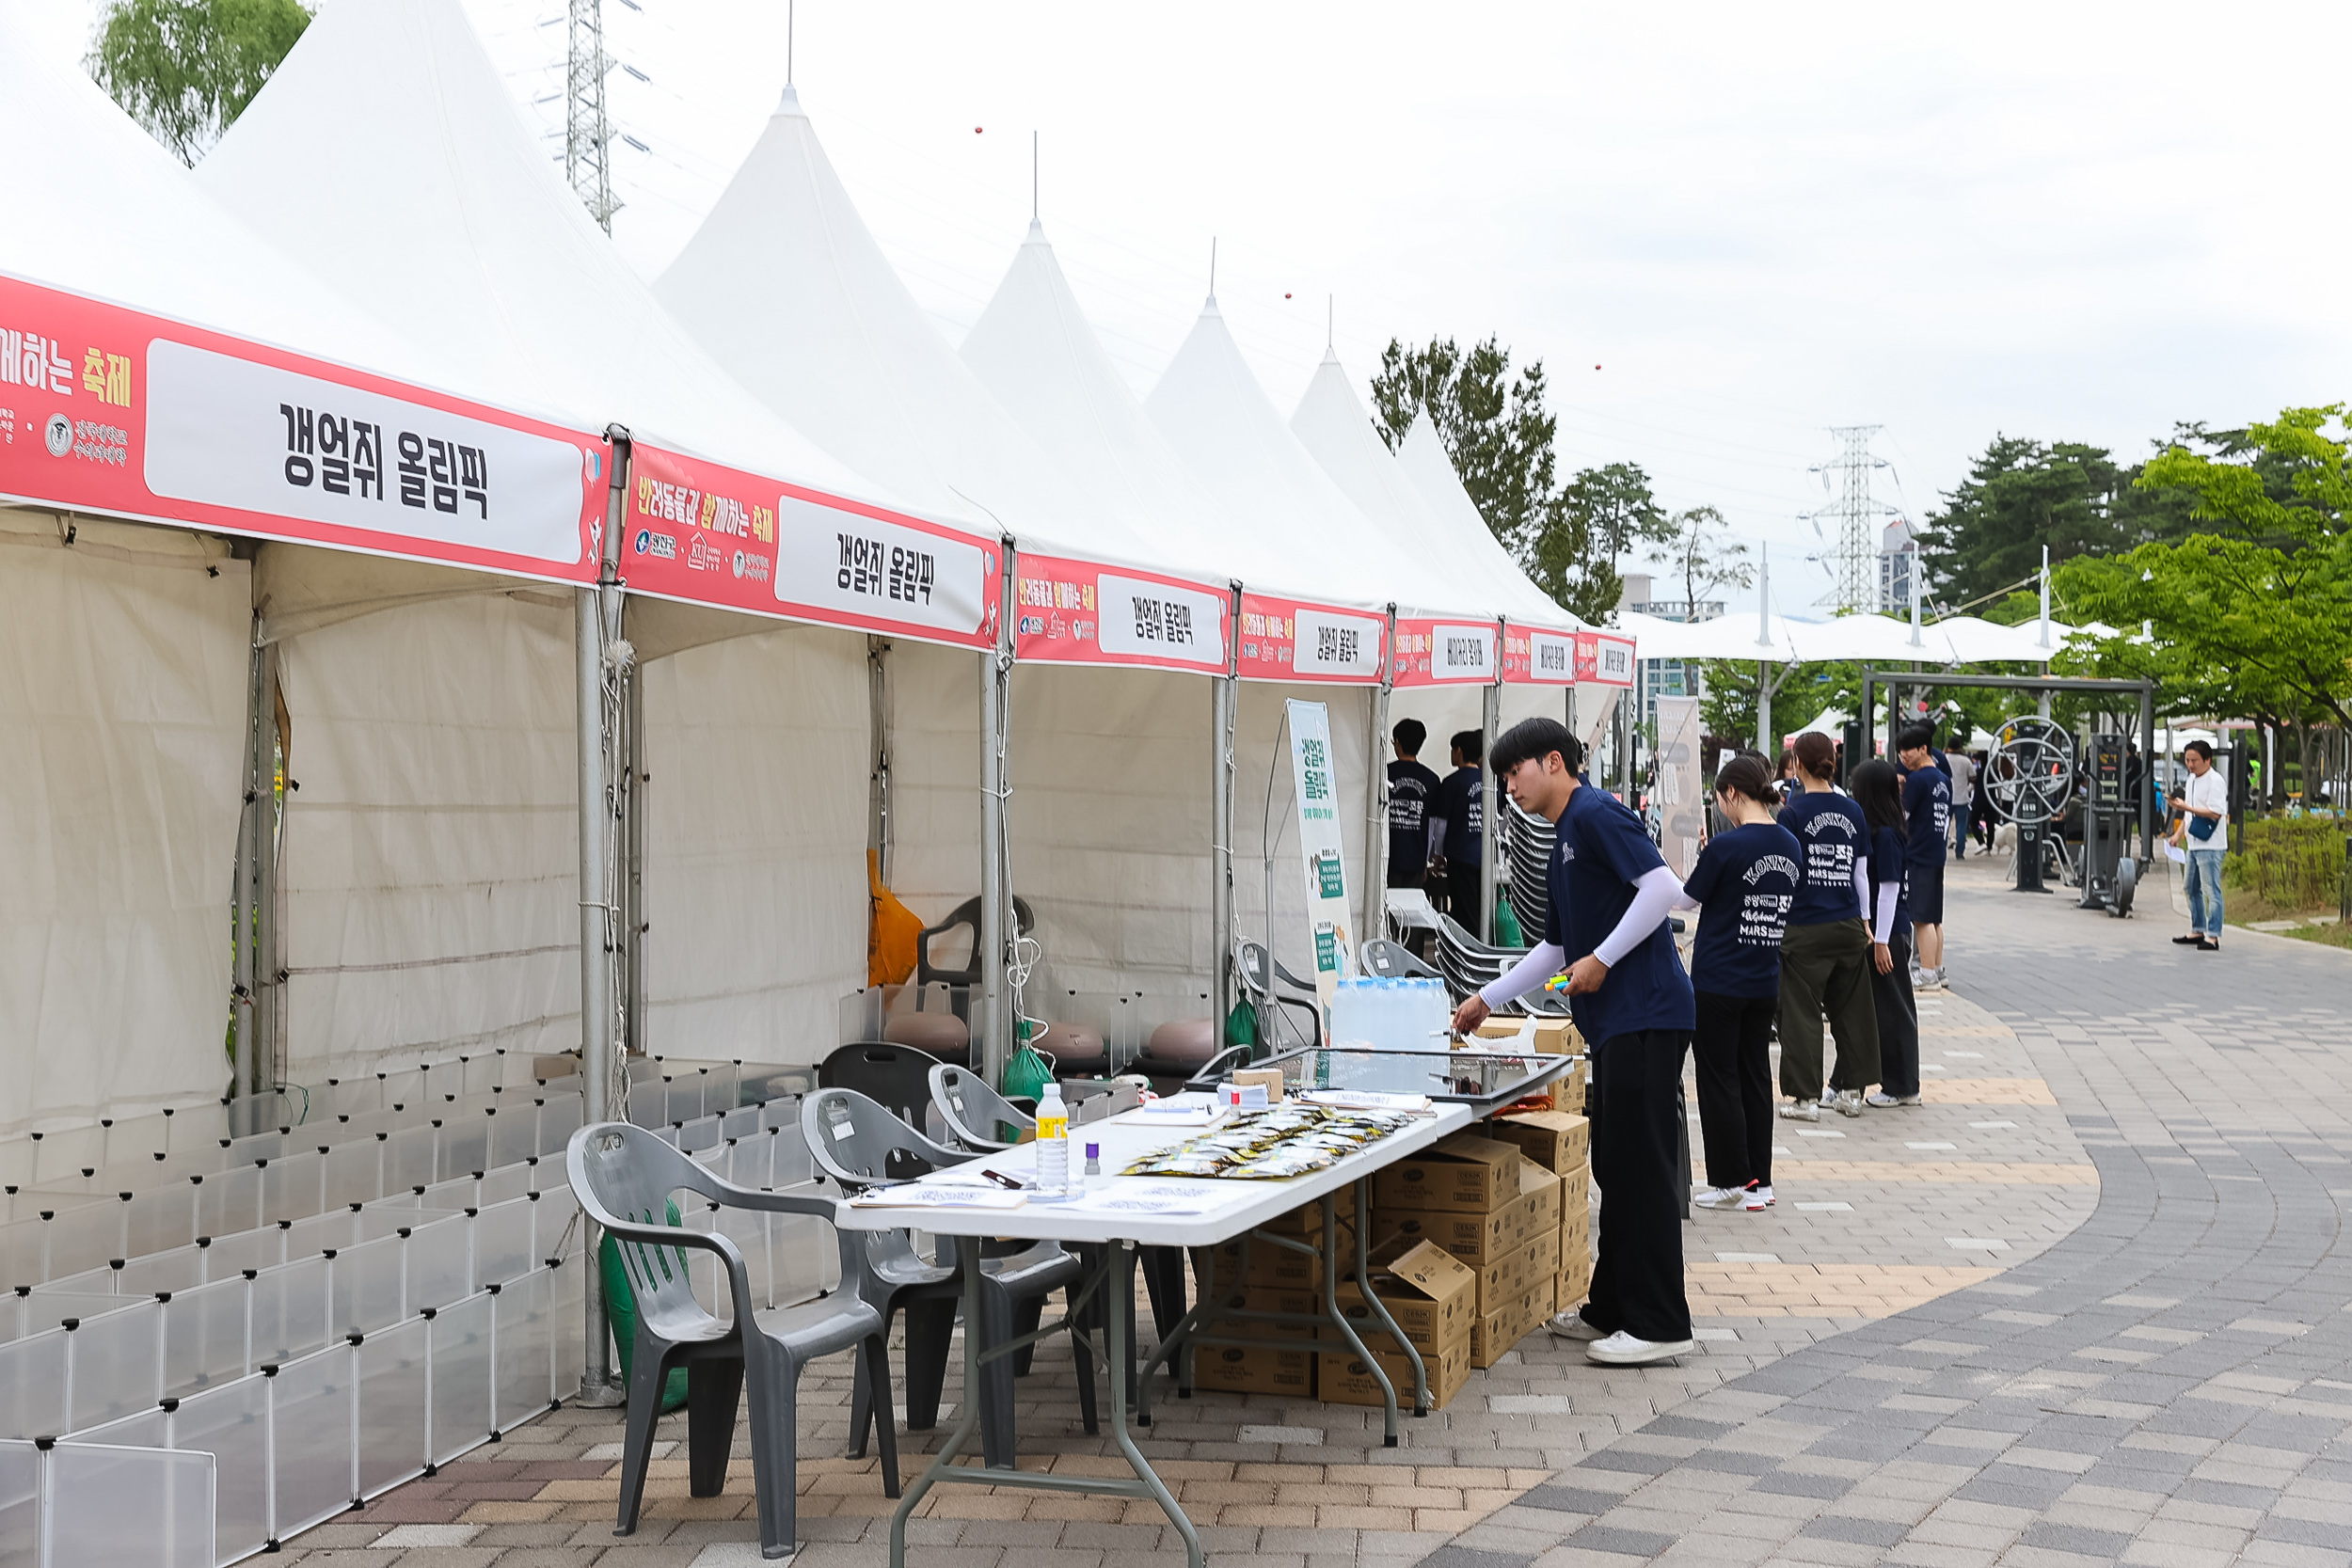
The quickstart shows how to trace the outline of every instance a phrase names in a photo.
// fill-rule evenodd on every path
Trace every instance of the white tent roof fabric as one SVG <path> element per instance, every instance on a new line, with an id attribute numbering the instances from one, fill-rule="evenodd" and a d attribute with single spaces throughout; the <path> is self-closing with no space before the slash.
<path id="1" fill-rule="evenodd" d="M 574 428 L 596 431 L 616 420 L 647 441 L 821 490 L 892 504 L 891 496 L 821 451 L 743 392 L 660 307 L 558 176 L 455 0 L 342 0 L 323 9 L 267 85 L 196 172 L 204 189 L 357 302 L 440 347 L 466 379 L 447 389 L 513 407 L 526 400 Z"/>
<path id="2" fill-rule="evenodd" d="M 1415 596 L 1410 588 L 1427 576 L 1409 556 L 1348 500 L 1292 434 L 1250 372 L 1212 297 L 1144 404 L 1153 423 L 1198 481 L 1247 527 L 1295 544 L 1318 567 L 1317 597 L 1354 605 L 1379 606 Z"/>
<path id="3" fill-rule="evenodd" d="M 2040 663 L 2051 658 L 2074 629 L 2053 622 L 2048 646 L 2042 644 L 2037 622 L 2010 627 L 1966 616 L 1922 624 L 1916 644 L 1907 620 L 1862 613 L 1823 622 L 1798 621 L 1775 614 L 1768 618 L 1766 639 L 1759 643 L 1756 615 L 1743 611 L 1702 622 L 1681 623 L 1625 611 L 1616 618 L 1619 629 L 1636 637 L 1641 657 L 1646 659 L 1724 659 L 1777 662 L 1867 661 L 1947 665 L 1981 663 Z"/>
<path id="4" fill-rule="evenodd" d="M 1123 517 L 1091 509 L 1008 413 L 995 403 L 927 320 L 864 226 L 790 87 L 773 116 L 694 237 L 654 286 L 660 298 L 701 342 L 771 406 L 929 514 L 991 536 L 1009 531 L 1024 548 L 1074 553 L 1146 566 L 1184 568 Z"/>

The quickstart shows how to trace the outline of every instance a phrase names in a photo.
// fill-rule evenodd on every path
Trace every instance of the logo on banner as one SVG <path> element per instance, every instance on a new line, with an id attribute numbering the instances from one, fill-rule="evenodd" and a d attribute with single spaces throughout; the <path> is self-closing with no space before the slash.
<path id="1" fill-rule="evenodd" d="M 641 529 L 636 536 L 635 545 L 636 553 L 662 560 L 674 560 L 675 556 L 675 539 L 674 535 L 654 532 L 650 530 Z"/>
<path id="2" fill-rule="evenodd" d="M 53 457 L 65 457 L 73 448 L 73 424 L 63 413 L 50 415 L 44 428 L 44 446 Z"/>

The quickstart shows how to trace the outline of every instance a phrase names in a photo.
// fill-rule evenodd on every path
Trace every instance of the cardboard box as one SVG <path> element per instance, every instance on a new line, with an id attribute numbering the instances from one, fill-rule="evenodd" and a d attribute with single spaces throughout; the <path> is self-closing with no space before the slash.
<path id="1" fill-rule="evenodd" d="M 1376 1246 L 1399 1235 L 1434 1242 L 1463 1261 L 1482 1267 L 1527 1245 L 1541 1231 L 1558 1229 L 1560 1179 L 1516 1155 L 1512 1161 L 1503 1167 L 1517 1190 L 1515 1197 L 1488 1212 L 1476 1212 L 1450 1210 L 1424 1211 L 1405 1207 L 1379 1207 L 1374 1217 L 1374 1242 Z"/>
<path id="2" fill-rule="evenodd" d="M 1590 1294 L 1593 1263 L 1589 1253 L 1580 1253 L 1564 1258 L 1561 1270 L 1555 1280 L 1555 1312 L 1567 1310 L 1581 1305 Z"/>
<path id="3" fill-rule="evenodd" d="M 1319 1291 L 1311 1289 L 1287 1289 L 1245 1286 L 1220 1289 L 1217 1299 L 1219 1307 L 1235 1311 L 1313 1313 L 1319 1309 Z M 1312 1325 L 1279 1323 L 1220 1317 L 1203 1331 L 1216 1335 L 1273 1339 L 1312 1338 Z"/>
<path id="4" fill-rule="evenodd" d="M 1513 1112 L 1496 1116 L 1487 1125 L 1493 1140 L 1513 1144 L 1533 1163 L 1558 1175 L 1588 1165 L 1590 1149 L 1590 1127 L 1585 1117 L 1570 1110 Z"/>
<path id="5" fill-rule="evenodd" d="M 1380 1387 L 1365 1363 L 1348 1354 L 1327 1353 L 1319 1356 L 1318 1383 L 1321 1398 L 1327 1402 L 1379 1406 L 1384 1402 Z M 1442 1408 L 1462 1389 L 1470 1369 L 1469 1340 L 1465 1338 L 1434 1352 L 1422 1353 L 1432 1408 Z M 1400 1412 L 1412 1408 L 1413 1380 L 1411 1366 L 1402 1353 L 1375 1351 L 1374 1357 L 1395 1389 Z"/>
<path id="6" fill-rule="evenodd" d="M 1518 1017 L 1490 1018 L 1475 1027 L 1474 1037 L 1485 1039 L 1504 1039 L 1515 1038 L 1521 1034 L 1524 1020 Z"/>
<path id="7" fill-rule="evenodd" d="M 1467 1340 L 1475 1315 L 1476 1275 L 1472 1270 L 1430 1243 L 1417 1242 L 1373 1259 L 1371 1277 L 1374 1291 L 1409 1341 L 1426 1350 Z M 1387 1335 L 1352 1279 L 1337 1287 L 1336 1297 L 1341 1311 L 1369 1345 L 1378 1347 L 1372 1334 Z"/>
<path id="8" fill-rule="evenodd" d="M 1499 1305 L 1494 1310 L 1482 1316 L 1473 1326 L 1470 1346 L 1470 1366 L 1479 1369 L 1490 1368 L 1555 1311 L 1556 1287 L 1553 1277 L 1546 1276 Z"/>
<path id="9" fill-rule="evenodd" d="M 1501 1209 L 1518 1196 L 1518 1168 L 1524 1159 L 1516 1146 L 1465 1132 L 1443 1139 L 1421 1154 L 1380 1170 L 1374 1178 L 1375 1212 L 1390 1210 L 1486 1213 Z"/>
<path id="10" fill-rule="evenodd" d="M 1279 1068 L 1270 1069 L 1248 1069 L 1234 1070 L 1229 1075 L 1229 1082 L 1238 1085 L 1263 1085 L 1265 1088 L 1268 1104 L 1280 1103 L 1284 1097 L 1285 1075 Z"/>
<path id="11" fill-rule="evenodd" d="M 1318 1354 L 1314 1351 L 1284 1349 L 1271 1342 L 1262 1346 L 1197 1346 L 1194 1351 L 1194 1383 L 1197 1387 L 1313 1398 L 1315 1391 Z"/>
<path id="12" fill-rule="evenodd" d="M 1562 1174 L 1561 1206 L 1564 1226 L 1572 1216 L 1589 1216 L 1592 1187 L 1589 1164 Z"/>
<path id="13" fill-rule="evenodd" d="M 1520 1294 L 1556 1275 L 1561 1267 L 1560 1232 L 1549 1229 L 1540 1232 L 1524 1247 L 1478 1269 L 1474 1316 L 1486 1316 L 1512 1297 Z"/>
<path id="14" fill-rule="evenodd" d="M 1260 1225 L 1256 1228 L 1272 1233 L 1303 1238 L 1321 1234 L 1324 1205 L 1319 1197 Z M 1351 1220 L 1356 1212 L 1355 1188 L 1352 1183 L 1333 1194 L 1335 1213 L 1343 1222 Z"/>
<path id="15" fill-rule="evenodd" d="M 1317 1290 L 1323 1281 L 1323 1259 L 1321 1253 L 1303 1253 L 1261 1237 L 1248 1245 L 1247 1272 L 1243 1267 L 1243 1242 L 1239 1237 L 1205 1250 L 1214 1261 L 1214 1281 L 1219 1292 L 1233 1286 L 1286 1290 Z M 1341 1268 L 1352 1273 L 1355 1252 L 1355 1230 L 1352 1223 L 1343 1223 L 1338 1243 Z M 1319 1232 L 1315 1236 L 1294 1239 L 1319 1240 Z"/>
<path id="16" fill-rule="evenodd" d="M 1537 1018 L 1533 1033 L 1535 1050 L 1551 1054 L 1581 1054 L 1582 1041 L 1570 1020 L 1562 1018 Z"/>

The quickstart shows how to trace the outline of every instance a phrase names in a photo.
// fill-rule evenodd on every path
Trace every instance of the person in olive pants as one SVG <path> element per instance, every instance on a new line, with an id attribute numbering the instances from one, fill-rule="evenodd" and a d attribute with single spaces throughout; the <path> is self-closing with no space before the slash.
<path id="1" fill-rule="evenodd" d="M 1867 883 L 1867 825 L 1858 805 L 1835 788 L 1836 752 L 1828 736 L 1811 732 L 1799 736 L 1793 748 L 1804 790 L 1780 807 L 1777 824 L 1794 834 L 1804 851 L 1801 877 L 1782 942 L 1779 1023 L 1784 1118 L 1811 1121 L 1819 1118 L 1822 1081 L 1823 1018 L 1826 1013 L 1838 1043 L 1835 1107 L 1850 1117 L 1862 1114 L 1865 1091 L 1880 1078 L 1879 1033 L 1870 985 L 1871 941 L 1862 918 Z"/>

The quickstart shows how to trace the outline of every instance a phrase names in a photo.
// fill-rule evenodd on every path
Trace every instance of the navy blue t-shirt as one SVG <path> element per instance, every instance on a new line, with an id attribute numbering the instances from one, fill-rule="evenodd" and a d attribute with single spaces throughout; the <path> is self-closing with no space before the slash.
<path id="1" fill-rule="evenodd" d="M 1908 897 L 1908 855 L 1903 834 L 1891 827 L 1872 831 L 1869 845 L 1870 915 L 1868 925 L 1875 935 L 1879 887 L 1892 881 L 1900 887 L 1891 931 L 1897 935 L 1911 929 Z"/>
<path id="2" fill-rule="evenodd" d="M 1564 948 L 1567 966 L 1591 953 L 1616 927 L 1632 902 L 1636 880 L 1665 863 L 1631 809 L 1602 790 L 1580 786 L 1555 826 L 1556 847 L 1546 875 L 1549 897 L 1545 939 Z M 1583 1038 L 1594 1043 L 1645 1029 L 1688 1032 L 1695 1029 L 1695 1002 L 1691 980 L 1682 968 L 1667 921 L 1663 922 L 1610 971 L 1597 991 L 1570 998 L 1573 1019 Z"/>
<path id="3" fill-rule="evenodd" d="M 1803 793 L 1780 809 L 1777 824 L 1794 834 L 1805 851 L 1801 863 L 1804 872 L 1788 923 L 1792 927 L 1821 925 L 1855 917 L 1859 907 L 1852 883 L 1856 857 L 1866 853 L 1868 832 L 1861 808 L 1850 798 L 1831 791 Z"/>
<path id="4" fill-rule="evenodd" d="M 1938 866 L 1944 863 L 1951 819 L 1951 779 L 1938 753 L 1936 762 L 1907 773 L 1902 782 L 1901 800 L 1906 818 L 1906 846 L 1909 865 Z"/>
<path id="5" fill-rule="evenodd" d="M 1684 891 L 1702 905 L 1691 973 L 1694 989 L 1712 994 L 1742 998 L 1775 996 L 1779 990 L 1781 945 L 1800 880 L 1803 848 L 1788 831 L 1773 822 L 1741 826 L 1715 836 L 1702 848 Z"/>
<path id="6" fill-rule="evenodd" d="M 1389 885 L 1420 887 L 1425 879 L 1429 858 L 1426 818 L 1439 782 L 1435 772 L 1415 759 L 1398 759 L 1389 763 Z"/>
<path id="7" fill-rule="evenodd" d="M 1483 809 L 1483 775 L 1477 767 L 1463 767 L 1444 778 L 1429 809 L 1435 815 L 1447 822 L 1442 853 L 1449 864 L 1478 866 L 1482 858 Z"/>

